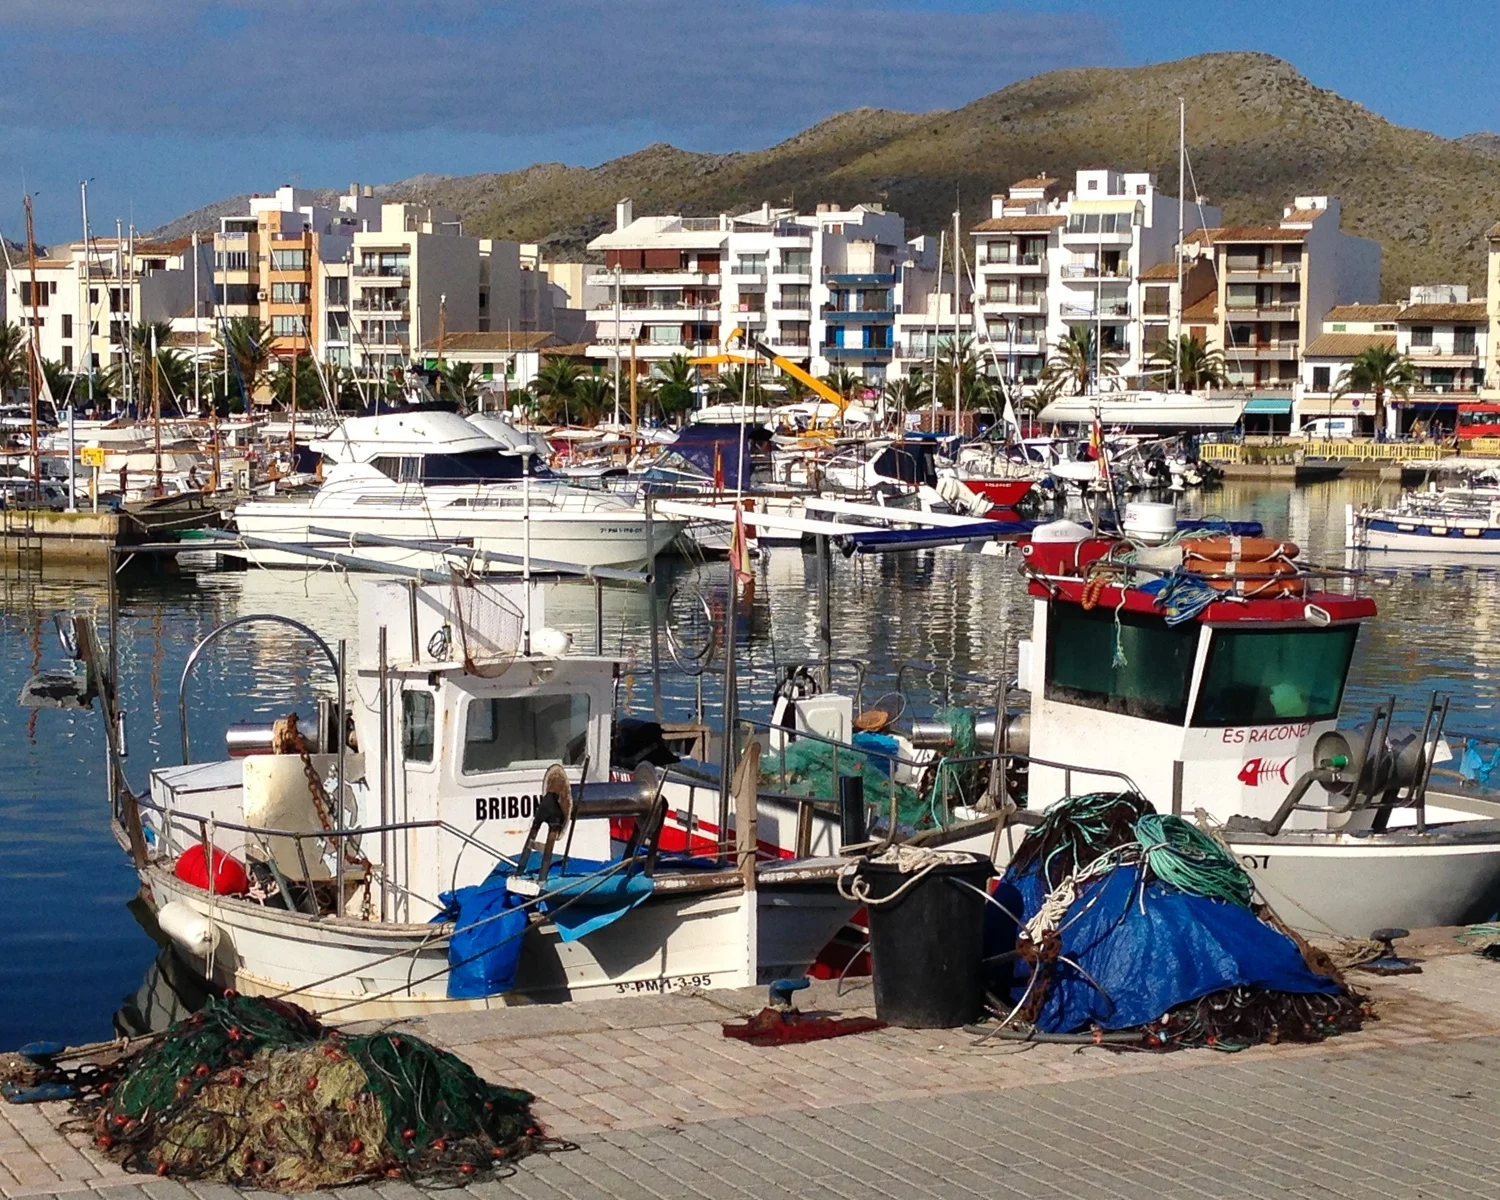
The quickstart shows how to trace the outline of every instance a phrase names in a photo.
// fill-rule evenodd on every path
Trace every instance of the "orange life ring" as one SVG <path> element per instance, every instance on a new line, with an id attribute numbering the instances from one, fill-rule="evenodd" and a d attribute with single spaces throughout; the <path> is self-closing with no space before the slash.
<path id="1" fill-rule="evenodd" d="M 1201 559 L 1190 557 L 1185 559 L 1184 566 L 1186 570 L 1208 577 L 1224 577 L 1261 578 L 1296 575 L 1298 571 L 1296 564 L 1286 559 L 1225 561 Z"/>
<path id="2" fill-rule="evenodd" d="M 1223 536 L 1212 538 L 1182 540 L 1180 544 L 1185 555 L 1212 561 L 1262 561 L 1278 558 L 1294 559 L 1300 554 L 1300 547 L 1294 542 L 1258 537 Z"/>
<path id="3" fill-rule="evenodd" d="M 1232 592 L 1246 599 L 1266 599 L 1299 597 L 1304 594 L 1305 586 L 1303 578 L 1299 576 L 1271 576 L 1258 579 L 1250 578 L 1233 578 L 1226 576 L 1205 576 L 1204 580 L 1213 589 L 1224 592 Z"/>

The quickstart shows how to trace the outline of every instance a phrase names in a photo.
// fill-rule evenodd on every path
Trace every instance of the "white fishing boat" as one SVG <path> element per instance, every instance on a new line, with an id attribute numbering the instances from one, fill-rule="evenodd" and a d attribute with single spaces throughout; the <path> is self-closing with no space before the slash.
<path id="1" fill-rule="evenodd" d="M 1500 488 L 1484 487 L 1433 488 L 1404 493 L 1396 504 L 1384 507 L 1346 506 L 1345 530 L 1347 547 L 1356 550 L 1375 550 L 1447 555 L 1492 555 L 1500 553 Z"/>
<path id="2" fill-rule="evenodd" d="M 619 660 L 561 652 L 565 637 L 547 629 L 540 594 L 523 583 L 445 583 L 370 578 L 358 581 L 359 641 L 347 663 L 306 627 L 274 614 L 248 615 L 220 627 L 195 647 L 183 684 L 206 647 L 232 627 L 257 622 L 294 626 L 348 678 L 347 694 L 322 705 L 315 737 L 292 728 L 232 730 L 227 741 L 241 756 L 194 762 L 183 721 L 183 764 L 154 768 L 146 794 L 128 788 L 116 741 L 122 720 L 112 665 L 88 621 L 73 621 L 76 652 L 88 664 L 84 696 L 102 708 L 110 751 L 112 815 L 162 932 L 206 981 L 250 994 L 281 996 L 341 1020 L 385 1018 L 549 1000 L 588 999 L 629 993 L 747 986 L 803 970 L 854 909 L 833 886 L 842 860 L 760 863 L 743 844 L 708 864 L 678 861 L 661 850 L 662 776 L 649 767 L 613 779 L 609 761 Z M 509 954 L 493 992 L 473 991 L 474 964 L 490 969 Z M 753 837 L 754 791 L 737 790 L 742 826 Z M 624 843 L 612 838 L 611 824 L 631 822 Z"/>
<path id="3" fill-rule="evenodd" d="M 411 411 L 348 419 L 330 436 L 310 444 L 325 457 L 324 483 L 311 495 L 250 500 L 236 507 L 233 518 L 238 531 L 256 544 L 245 547 L 244 556 L 257 565 L 306 567 L 306 558 L 295 553 L 299 546 L 330 549 L 347 546 L 351 535 L 370 534 L 420 541 L 462 542 L 483 553 L 510 556 L 515 562 L 491 561 L 491 567 L 518 569 L 524 556 L 594 567 L 640 566 L 668 546 L 684 526 L 681 521 L 656 520 L 642 505 L 608 492 L 571 486 L 540 467 L 530 446 L 513 448 L 484 433 L 454 412 Z M 410 546 L 370 547 L 366 557 L 394 566 L 434 566 L 440 555 Z"/>

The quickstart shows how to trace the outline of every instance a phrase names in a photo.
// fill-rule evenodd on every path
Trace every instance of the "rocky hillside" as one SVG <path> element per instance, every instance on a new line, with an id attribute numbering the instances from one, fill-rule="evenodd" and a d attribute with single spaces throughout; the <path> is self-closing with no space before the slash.
<path id="1" fill-rule="evenodd" d="M 1500 138 L 1480 133 L 1458 141 L 1394 125 L 1356 103 L 1314 86 L 1287 63 L 1267 55 L 1237 53 L 1206 55 L 1148 67 L 1059 71 L 1026 80 L 952 111 L 913 115 L 860 108 L 829 119 L 767 150 L 723 155 L 697 154 L 659 144 L 590 169 L 543 163 L 509 173 L 411 180 L 382 187 L 382 194 L 432 201 L 459 210 L 472 233 L 542 242 L 554 256 L 580 254 L 589 239 L 609 226 L 618 197 L 632 196 L 637 212 L 676 211 L 702 216 L 771 203 L 880 201 L 907 216 L 911 233 L 935 231 L 948 220 L 958 193 L 967 224 L 988 215 L 988 196 L 1015 179 L 1044 171 L 1065 177 L 1079 167 L 1104 165 L 1153 170 L 1169 192 L 1177 188 L 1177 96 L 1187 100 L 1189 149 L 1197 191 L 1232 223 L 1272 222 L 1295 194 L 1326 193 L 1342 197 L 1346 229 L 1384 243 L 1383 292 L 1391 299 L 1415 282 L 1458 282 L 1484 288 L 1484 230 L 1500 218 Z"/>

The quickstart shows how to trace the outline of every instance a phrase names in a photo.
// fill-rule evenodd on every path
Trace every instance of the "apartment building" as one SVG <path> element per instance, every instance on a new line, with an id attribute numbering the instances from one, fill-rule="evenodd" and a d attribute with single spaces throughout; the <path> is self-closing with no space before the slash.
<path id="1" fill-rule="evenodd" d="M 1487 230 L 1488 257 L 1487 270 L 1487 295 L 1488 353 L 1483 393 L 1485 400 L 1500 401 L 1500 222 Z"/>
<path id="2" fill-rule="evenodd" d="M 1058 343 L 1076 329 L 1089 329 L 1097 337 L 1101 356 L 1121 381 L 1134 386 L 1147 380 L 1150 356 L 1167 340 L 1159 312 L 1146 313 L 1147 301 L 1168 303 L 1167 325 L 1177 317 L 1175 252 L 1179 223 L 1178 200 L 1159 191 L 1150 173 L 1093 169 L 1077 171 L 1072 189 L 1064 194 L 1061 181 L 1046 174 L 1018 181 L 992 199 L 992 216 L 974 227 L 980 327 L 986 340 L 1006 363 L 1007 376 L 1026 385 L 1035 384 Z M 1182 228 L 1191 231 L 1219 219 L 1218 209 L 1190 204 L 1181 214 Z M 1171 260 L 1171 288 L 1161 289 L 1167 277 L 1159 268 Z"/>
<path id="3" fill-rule="evenodd" d="M 123 358 L 130 324 L 166 322 L 192 313 L 194 265 L 190 237 L 164 242 L 96 237 L 86 252 L 83 242 L 55 246 L 35 264 L 35 287 L 33 291 L 31 263 L 23 256 L 15 259 L 5 279 L 5 308 L 14 324 L 36 331 L 41 357 L 60 364 L 68 371 L 106 370 Z M 200 287 L 206 296 L 210 275 L 205 262 L 199 270 Z"/>
<path id="4" fill-rule="evenodd" d="M 1379 297 L 1380 243 L 1346 234 L 1340 227 L 1340 201 L 1334 196 L 1298 196 L 1285 208 L 1277 225 L 1203 228 L 1185 238 L 1184 255 L 1211 264 L 1216 285 L 1211 302 L 1206 299 L 1183 317 L 1187 329 L 1224 353 L 1229 385 L 1254 390 L 1260 411 L 1291 415 L 1305 352 L 1320 334 L 1325 316 L 1337 306 L 1373 302 Z"/>
<path id="5" fill-rule="evenodd" d="M 626 356 L 633 340 L 638 358 L 655 361 L 680 353 L 699 354 L 713 351 L 738 327 L 819 374 L 839 364 L 873 379 L 883 378 L 895 355 L 895 320 L 906 248 L 904 219 L 875 205 L 857 205 L 847 210 L 820 204 L 812 215 L 766 205 L 746 213 L 705 218 L 664 215 L 636 217 L 629 199 L 617 204 L 615 229 L 592 240 L 589 248 L 605 253 L 605 269 L 587 279 L 596 296 L 590 315 L 596 331 L 590 357 L 605 360 Z"/>
<path id="6" fill-rule="evenodd" d="M 1385 432 L 1392 436 L 1404 433 L 1417 423 L 1453 428 L 1459 403 L 1477 398 L 1486 381 L 1493 340 L 1485 301 L 1470 301 L 1466 285 L 1413 286 L 1406 301 L 1394 304 L 1336 306 L 1325 316 L 1322 333 L 1306 348 L 1296 397 L 1300 422 L 1320 417 L 1349 417 L 1363 433 L 1373 432 L 1374 398 L 1369 392 L 1342 391 L 1343 380 L 1357 355 L 1376 345 L 1392 349 L 1410 360 L 1416 377 L 1406 396 L 1388 396 Z"/>

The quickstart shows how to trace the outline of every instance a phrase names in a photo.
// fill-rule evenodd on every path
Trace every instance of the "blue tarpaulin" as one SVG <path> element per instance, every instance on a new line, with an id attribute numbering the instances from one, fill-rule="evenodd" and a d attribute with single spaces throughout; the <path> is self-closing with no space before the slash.
<path id="1" fill-rule="evenodd" d="M 1083 970 L 1056 962 L 1036 1024 L 1045 1033 L 1074 1033 L 1096 1025 L 1105 1030 L 1127 1029 L 1157 1020 L 1174 1007 L 1222 990 L 1246 985 L 1287 993 L 1338 993 L 1338 985 L 1308 968 L 1295 942 L 1237 904 L 1185 893 L 1157 880 L 1142 883 L 1145 867 L 1123 864 L 1085 888 L 1059 924 L 1062 955 Z M 1037 866 L 1023 873 L 1008 872 L 1004 882 L 1014 886 L 1023 906 L 1022 920 L 1030 920 L 1047 894 Z M 1027 981 L 1022 976 L 1011 999 L 1018 1001 Z"/>
<path id="2" fill-rule="evenodd" d="M 454 921 L 455 929 L 450 938 L 448 996 L 455 998 L 474 998 L 504 993 L 514 985 L 528 914 L 525 897 L 510 891 L 511 867 L 502 862 L 482 883 L 439 895 L 444 907 L 433 921 Z M 571 859 L 553 864 L 545 886 L 546 899 L 540 905 L 565 943 L 575 941 L 612 923 L 653 894 L 654 880 L 637 869 L 602 874 L 611 864 L 591 860 Z M 535 872 L 537 858 L 527 865 Z"/>

